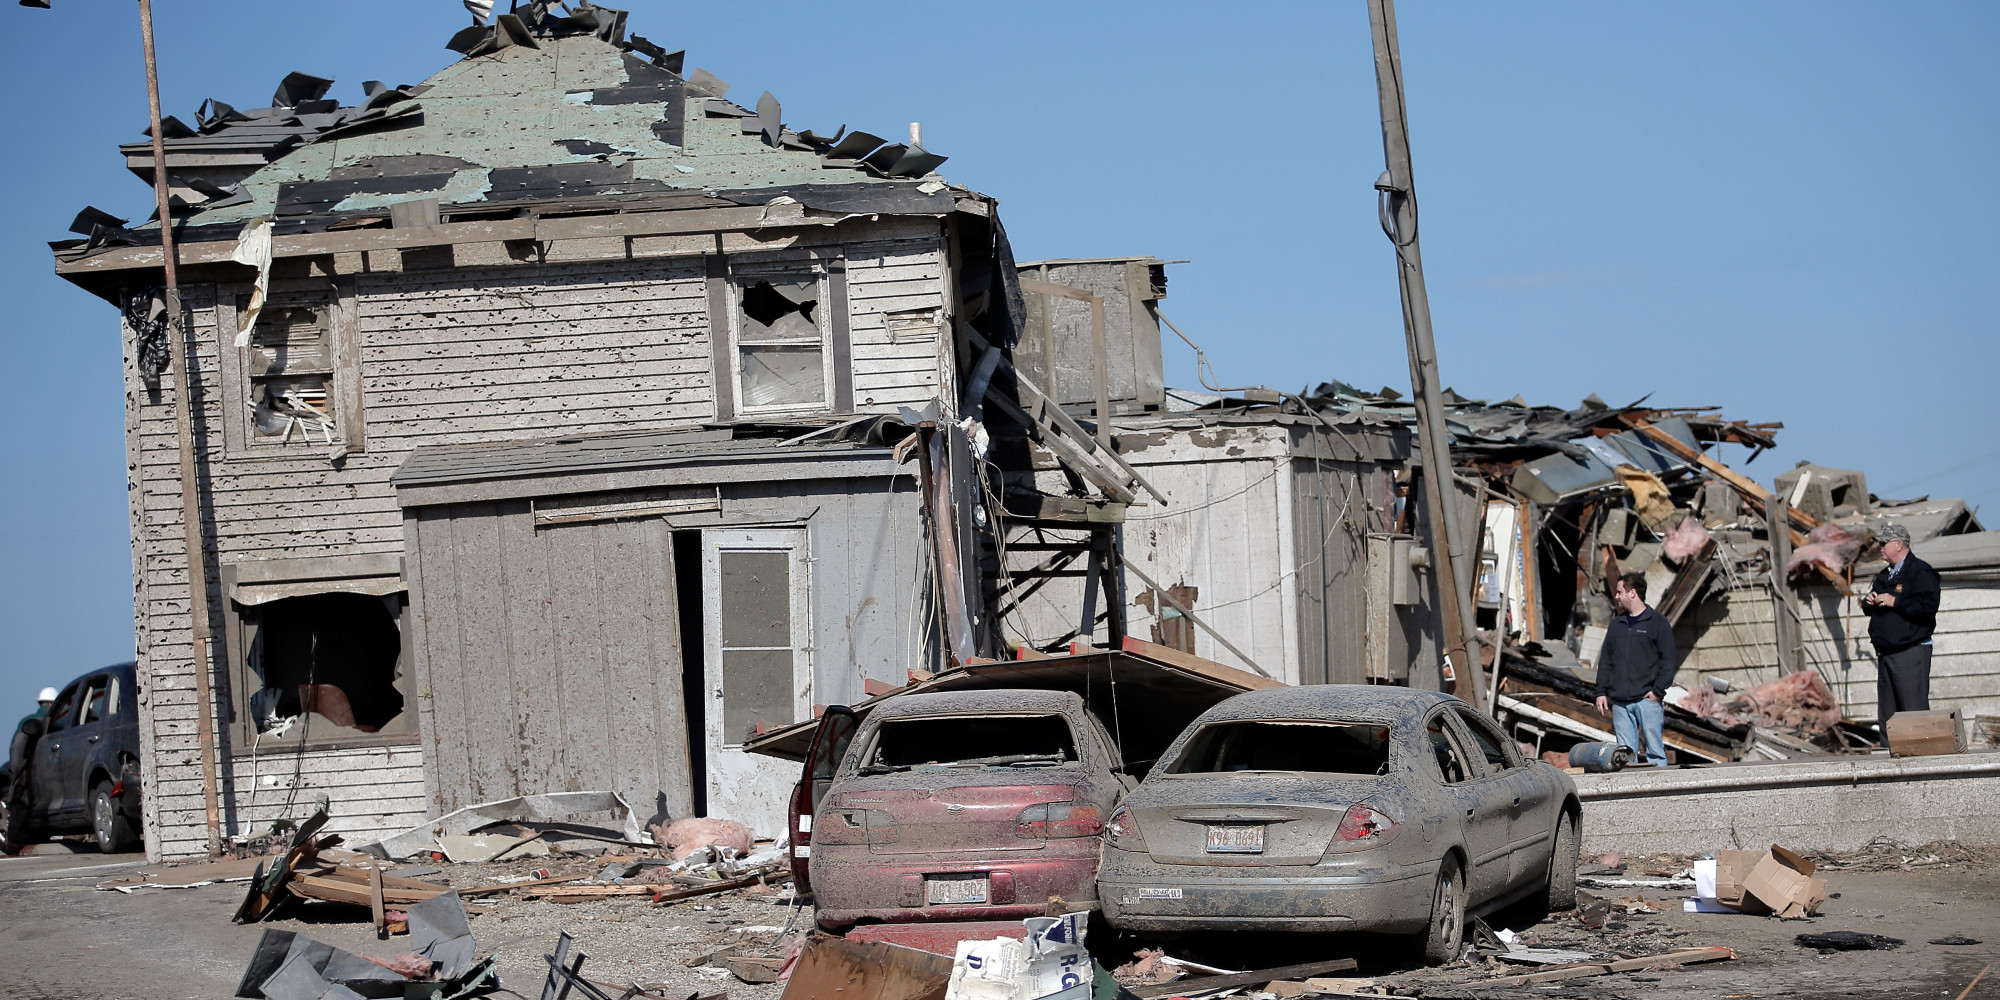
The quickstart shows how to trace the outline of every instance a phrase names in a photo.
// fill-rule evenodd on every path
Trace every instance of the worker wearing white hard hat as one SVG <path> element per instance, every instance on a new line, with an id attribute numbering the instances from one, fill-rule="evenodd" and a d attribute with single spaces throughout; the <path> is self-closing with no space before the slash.
<path id="1" fill-rule="evenodd" d="M 10 782 L 7 792 L 8 804 L 7 827 L 4 838 L 0 838 L 0 846 L 10 853 L 18 850 L 20 846 L 12 841 L 24 827 L 20 813 L 26 805 L 25 793 L 29 782 L 27 771 L 28 756 L 45 727 L 45 720 L 59 694 L 55 687 L 44 687 L 37 695 L 38 708 L 18 723 L 11 739 L 8 758 Z"/>

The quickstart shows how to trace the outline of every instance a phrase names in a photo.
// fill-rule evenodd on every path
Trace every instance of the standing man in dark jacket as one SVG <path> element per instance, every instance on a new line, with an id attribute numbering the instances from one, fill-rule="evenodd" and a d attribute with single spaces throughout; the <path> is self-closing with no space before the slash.
<path id="1" fill-rule="evenodd" d="M 1655 766 L 1667 765 L 1663 736 L 1664 699 L 1678 667 L 1672 623 L 1645 603 L 1646 580 L 1642 573 L 1626 573 L 1613 580 L 1611 599 L 1621 614 L 1611 622 L 1597 663 L 1598 709 L 1611 715 L 1618 741 Z"/>
<path id="2" fill-rule="evenodd" d="M 1941 596 L 1941 579 L 1933 567 L 1910 552 L 1910 534 L 1902 525 L 1890 523 L 1876 534 L 1888 567 L 1876 576 L 1870 593 L 1863 598 L 1862 609 L 1869 618 L 1869 635 L 1878 657 L 1878 718 L 1885 724 L 1897 711 L 1921 711 L 1929 709 L 1929 682 L 1933 635 Z"/>

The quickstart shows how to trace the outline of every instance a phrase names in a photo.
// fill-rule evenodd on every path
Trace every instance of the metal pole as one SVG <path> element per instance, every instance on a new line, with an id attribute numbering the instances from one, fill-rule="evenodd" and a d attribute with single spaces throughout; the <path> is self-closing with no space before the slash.
<path id="1" fill-rule="evenodd" d="M 150 0 L 138 0 L 152 128 L 155 191 L 162 243 L 163 269 L 179 454 L 179 470 L 192 625 L 192 652 L 195 670 L 196 723 L 205 809 L 208 853 L 212 857 L 220 853 L 220 821 L 216 769 L 211 637 L 207 588 L 207 566 L 193 438 L 191 393 L 192 379 L 177 279 L 177 263 L 164 152 L 162 118 Z"/>
<path id="2" fill-rule="evenodd" d="M 1477 708 L 1485 699 L 1479 646 L 1468 596 L 1460 587 L 1461 575 L 1469 575 L 1470 554 L 1456 535 L 1452 513 L 1456 503 L 1447 430 L 1442 409 L 1437 361 L 1418 243 L 1418 216 L 1409 149 L 1407 116 L 1392 0 L 1369 0 L 1368 6 L 1373 44 L 1387 169 L 1377 181 L 1382 225 L 1395 246 L 1420 444 L 1425 468 L 1424 496 L 1433 571 L 1438 586 L 1444 648 L 1456 656 L 1456 694 Z"/>

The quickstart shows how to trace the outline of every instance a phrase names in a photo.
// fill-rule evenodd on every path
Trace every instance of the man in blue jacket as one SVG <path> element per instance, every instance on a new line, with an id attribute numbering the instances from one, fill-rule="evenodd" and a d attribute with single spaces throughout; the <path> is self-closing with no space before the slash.
<path id="1" fill-rule="evenodd" d="M 1888 565 L 1875 579 L 1870 593 L 1863 598 L 1862 609 L 1869 619 L 1869 635 L 1878 657 L 1878 718 L 1884 724 L 1898 711 L 1928 711 L 1932 642 L 1941 595 L 1941 579 L 1933 567 L 1910 552 L 1910 535 L 1905 527 L 1893 523 L 1884 526 L 1876 535 Z"/>
<path id="2" fill-rule="evenodd" d="M 1611 598 L 1620 614 L 1610 625 L 1598 658 L 1596 706 L 1611 716 L 1618 741 L 1653 766 L 1667 765 L 1663 736 L 1664 699 L 1678 667 L 1672 623 L 1645 603 L 1646 580 L 1642 573 L 1626 573 L 1613 580 Z"/>

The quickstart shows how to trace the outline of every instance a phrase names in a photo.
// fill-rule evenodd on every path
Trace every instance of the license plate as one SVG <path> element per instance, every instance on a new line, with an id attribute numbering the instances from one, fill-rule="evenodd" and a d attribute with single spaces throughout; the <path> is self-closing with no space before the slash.
<path id="1" fill-rule="evenodd" d="M 1206 850 L 1211 853 L 1261 853 L 1264 848 L 1264 825 L 1211 825 L 1207 827 Z"/>
<path id="2" fill-rule="evenodd" d="M 983 878 L 931 879 L 926 881 L 927 899 L 930 905 L 984 903 L 988 900 L 988 879 Z"/>

